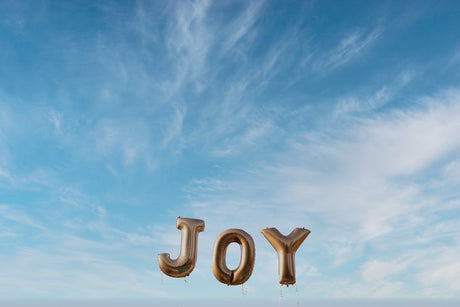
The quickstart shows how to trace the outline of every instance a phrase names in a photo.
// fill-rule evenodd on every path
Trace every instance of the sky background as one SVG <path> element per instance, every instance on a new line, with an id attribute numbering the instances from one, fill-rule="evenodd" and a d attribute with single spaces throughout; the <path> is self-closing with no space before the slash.
<path id="1" fill-rule="evenodd" d="M 300 305 L 308 301 L 460 301 L 460 2 L 446 1 L 298 1 L 24 1 L 2 0 L 0 6 L 0 301 L 139 301 L 217 306 L 213 302 Z M 242 228 L 254 238 L 256 248 L 255 269 L 245 286 L 228 287 L 213 278 L 211 256 L 214 239 L 227 228 Z M 203 219 L 206 225 L 198 240 L 198 260 L 194 271 L 185 281 L 161 275 L 156 258 L 158 253 L 170 253 L 174 259 L 179 254 L 180 232 L 175 226 L 177 216 Z M 259 231 L 267 227 L 276 227 L 285 235 L 298 226 L 312 231 L 298 250 L 296 260 L 297 287 L 284 288 L 280 298 L 276 252 Z M 229 266 L 237 267 L 240 248 L 232 243 L 228 255 Z"/>

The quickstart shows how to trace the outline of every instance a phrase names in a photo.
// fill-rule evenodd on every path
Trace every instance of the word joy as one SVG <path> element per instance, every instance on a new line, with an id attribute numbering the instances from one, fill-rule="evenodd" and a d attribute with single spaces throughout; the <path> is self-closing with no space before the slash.
<path id="1" fill-rule="evenodd" d="M 213 263 L 212 267 L 214 275 L 218 281 L 228 285 L 237 285 L 245 283 L 250 277 L 253 271 L 255 256 L 255 248 L 253 239 L 248 233 L 240 229 L 228 229 L 220 234 L 215 241 L 213 249 Z M 176 278 L 188 276 L 193 270 L 195 266 L 197 255 L 197 247 L 198 233 L 204 231 L 205 224 L 203 220 L 199 219 L 184 218 L 178 217 L 176 221 L 176 225 L 177 229 L 181 230 L 181 238 L 180 253 L 177 259 L 172 260 L 167 252 L 158 255 L 158 260 L 159 266 L 162 272 L 167 275 Z M 278 255 L 279 283 L 288 285 L 295 283 L 295 253 L 306 237 L 310 234 L 310 230 L 303 228 L 296 228 L 287 236 L 282 235 L 276 228 L 267 228 L 260 231 L 274 248 Z M 230 270 L 226 264 L 226 257 L 227 247 L 235 241 L 241 248 L 241 254 L 239 266 L 235 270 Z"/>

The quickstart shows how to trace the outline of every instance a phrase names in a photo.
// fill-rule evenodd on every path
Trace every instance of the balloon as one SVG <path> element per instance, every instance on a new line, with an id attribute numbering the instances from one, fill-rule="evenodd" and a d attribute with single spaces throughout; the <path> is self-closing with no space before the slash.
<path id="1" fill-rule="evenodd" d="M 180 254 L 178 258 L 172 261 L 168 253 L 163 253 L 158 255 L 158 261 L 161 271 L 167 275 L 173 277 L 184 277 L 189 275 L 193 270 L 195 266 L 197 254 L 197 245 L 198 233 L 204 231 L 205 224 L 203 220 L 199 219 L 184 218 L 178 217 L 176 221 L 176 225 L 177 229 L 181 230 L 181 241 Z"/>
<path id="2" fill-rule="evenodd" d="M 264 236 L 275 249 L 278 253 L 279 279 L 280 284 L 285 284 L 287 285 L 296 283 L 295 274 L 295 253 L 306 237 L 310 234 L 310 230 L 303 228 L 296 228 L 287 236 L 282 235 L 276 228 L 266 228 L 261 231 Z"/>
<path id="3" fill-rule="evenodd" d="M 242 284 L 248 280 L 252 273 L 255 256 L 255 248 L 253 239 L 248 233 L 240 229 L 228 229 L 220 234 L 216 239 L 213 250 L 213 272 L 217 280 L 228 285 L 237 285 Z M 241 250 L 241 257 L 239 266 L 234 270 L 229 269 L 226 264 L 226 254 L 228 245 L 234 242 L 239 243 Z"/>

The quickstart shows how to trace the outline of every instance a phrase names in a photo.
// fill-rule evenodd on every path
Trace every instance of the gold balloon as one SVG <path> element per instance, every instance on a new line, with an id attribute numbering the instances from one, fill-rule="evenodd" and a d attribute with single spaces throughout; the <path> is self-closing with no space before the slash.
<path id="1" fill-rule="evenodd" d="M 255 256 L 255 248 L 253 238 L 247 233 L 240 229 L 228 229 L 220 234 L 216 239 L 213 250 L 213 272 L 217 280 L 228 285 L 237 285 L 242 284 L 248 280 L 252 273 Z M 229 269 L 226 264 L 226 257 L 227 247 L 234 242 L 239 243 L 241 250 L 241 257 L 239 266 L 234 270 Z"/>
<path id="2" fill-rule="evenodd" d="M 203 220 L 199 219 L 184 218 L 178 217 L 176 221 L 176 225 L 177 229 L 181 230 L 181 241 L 180 254 L 178 258 L 174 260 L 171 260 L 169 253 L 163 253 L 158 255 L 158 261 L 161 271 L 167 275 L 173 277 L 184 277 L 189 275 L 193 270 L 195 266 L 197 254 L 197 245 L 198 233 L 204 231 L 205 224 Z"/>
<path id="3" fill-rule="evenodd" d="M 303 228 L 296 228 L 287 236 L 282 235 L 276 228 L 266 228 L 261 231 L 264 236 L 275 249 L 278 253 L 279 275 L 279 283 L 288 285 L 296 283 L 295 274 L 295 253 L 306 237 L 310 234 L 310 230 Z"/>

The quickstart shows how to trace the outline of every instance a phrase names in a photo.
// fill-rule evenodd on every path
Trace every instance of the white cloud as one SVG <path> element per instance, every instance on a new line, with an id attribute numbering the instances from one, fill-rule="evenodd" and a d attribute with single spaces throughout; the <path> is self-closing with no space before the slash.
<path id="1" fill-rule="evenodd" d="M 47 118 L 53 126 L 55 130 L 58 134 L 62 133 L 61 128 L 62 114 L 58 112 L 54 111 L 50 111 L 47 117 Z"/>
<path id="2" fill-rule="evenodd" d="M 222 52 L 226 54 L 230 50 L 235 53 L 235 45 L 250 31 L 254 24 L 257 20 L 264 2 L 262 1 L 252 1 L 244 11 L 240 15 L 240 16 L 233 21 L 227 30 L 229 33 L 228 38 L 223 42 L 222 47 Z"/>
<path id="3" fill-rule="evenodd" d="M 44 229 L 40 222 L 37 221 L 26 213 L 19 210 L 14 209 L 11 205 L 1 204 L 0 205 L 0 214 L 1 218 L 9 220 L 23 225 L 32 227 L 40 229 Z"/>
<path id="4" fill-rule="evenodd" d="M 321 73 L 326 73 L 339 68 L 363 53 L 365 49 L 369 48 L 383 33 L 383 27 L 379 26 L 370 31 L 360 29 L 356 29 L 346 34 L 341 40 L 336 47 L 317 60 L 317 62 L 313 65 L 313 69 Z"/>
<path id="5" fill-rule="evenodd" d="M 28 293 L 30 299 L 81 299 L 81 297 L 103 299 L 113 299 L 118 297 L 143 298 L 161 297 L 165 295 L 162 290 L 158 288 L 159 283 L 152 280 L 153 271 L 149 270 L 138 271 L 113 260 L 112 256 L 98 253 L 93 250 L 89 252 L 80 250 L 79 246 L 74 246 L 65 250 L 57 250 L 52 247 L 47 251 L 35 248 L 26 248 L 15 254 L 14 258 L 2 256 L 2 275 L 0 279 L 0 293 L 3 298 L 18 298 L 24 293 Z M 120 249 L 114 252 L 121 252 Z"/>
<path id="6" fill-rule="evenodd" d="M 175 20 L 170 21 L 166 36 L 167 38 L 166 45 L 171 51 L 173 58 L 171 62 L 176 64 L 173 68 L 174 74 L 171 79 L 163 84 L 163 88 L 166 95 L 169 96 L 178 91 L 187 81 L 191 81 L 195 87 L 199 92 L 203 90 L 207 82 L 203 79 L 205 70 L 208 53 L 213 43 L 213 32 L 209 30 L 206 24 L 206 16 L 210 5 L 210 1 L 198 1 L 194 2 L 183 2 L 177 5 Z"/>
<path id="7" fill-rule="evenodd" d="M 165 147 L 171 142 L 175 139 L 181 138 L 179 137 L 182 136 L 182 128 L 185 116 L 186 116 L 186 111 L 187 111 L 185 106 L 174 106 L 174 115 L 171 121 L 167 127 L 166 126 L 167 131 L 164 137 L 162 142 L 162 146 Z"/>
<path id="8" fill-rule="evenodd" d="M 451 182 L 456 182 L 456 183 L 460 182 L 460 160 L 455 160 L 448 163 L 448 164 L 443 167 L 443 171 L 445 178 Z"/>
<path id="9" fill-rule="evenodd" d="M 0 177 L 4 177 L 5 178 L 10 182 L 14 181 L 13 180 L 13 178 L 10 174 L 10 173 L 5 170 L 4 170 L 0 168 Z"/>
<path id="10" fill-rule="evenodd" d="M 336 106 L 334 116 L 338 119 L 346 115 L 357 116 L 363 113 L 375 111 L 384 106 L 395 99 L 394 96 L 403 90 L 405 86 L 409 84 L 414 77 L 413 72 L 405 70 L 398 75 L 389 84 L 381 86 L 371 94 L 364 95 L 360 94 L 350 94 L 340 99 Z"/>
<path id="11" fill-rule="evenodd" d="M 408 265 L 408 261 L 385 261 L 373 260 L 365 263 L 362 267 L 362 272 L 361 272 L 363 279 L 367 281 L 371 281 L 380 280 L 397 273 L 404 271 Z"/>
<path id="12" fill-rule="evenodd" d="M 431 251 L 423 253 L 425 257 L 419 259 L 420 272 L 417 275 L 417 279 L 422 285 L 426 286 L 426 291 L 425 296 L 434 297 L 454 297 L 454 293 L 460 290 L 460 281 L 458 277 L 460 274 L 460 262 L 458 258 L 459 247 L 458 242 L 456 247 L 446 247 L 436 248 Z"/>

